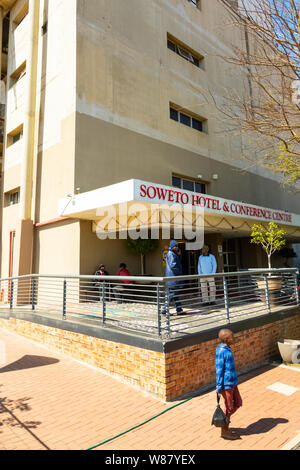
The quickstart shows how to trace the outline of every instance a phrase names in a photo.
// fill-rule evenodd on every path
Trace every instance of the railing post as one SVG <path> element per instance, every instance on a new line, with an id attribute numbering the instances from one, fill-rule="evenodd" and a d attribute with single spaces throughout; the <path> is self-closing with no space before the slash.
<path id="1" fill-rule="evenodd" d="M 161 334 L 161 314 L 160 297 L 160 286 L 158 282 L 157 284 L 157 306 L 158 324 L 158 335 L 160 338 Z"/>
<path id="2" fill-rule="evenodd" d="M 269 312 L 271 311 L 270 304 L 269 288 L 267 275 L 264 275 L 265 281 L 265 289 L 266 303 L 268 311 Z"/>
<path id="3" fill-rule="evenodd" d="M 34 278 L 32 278 L 32 308 L 33 312 L 35 310 L 36 300 L 36 279 Z"/>
<path id="4" fill-rule="evenodd" d="M 225 276 L 224 275 L 223 280 L 224 298 L 226 314 L 226 316 L 228 323 L 230 323 L 230 319 L 229 304 L 228 289 L 227 280 Z"/>
<path id="5" fill-rule="evenodd" d="M 14 282 L 12 279 L 10 286 L 10 310 L 14 309 L 13 308 L 13 298 L 14 286 Z"/>
<path id="6" fill-rule="evenodd" d="M 165 299 L 166 317 L 166 322 L 167 334 L 169 337 L 170 333 L 170 301 L 169 292 L 169 288 L 167 285 L 165 288 Z"/>
<path id="7" fill-rule="evenodd" d="M 298 305 L 300 302 L 299 294 L 298 281 L 297 274 L 295 271 L 294 275 L 295 291 L 295 297 Z"/>
<path id="8" fill-rule="evenodd" d="M 66 302 L 67 286 L 67 282 L 68 281 L 64 280 L 63 285 L 63 319 L 66 319 Z"/>
<path id="9" fill-rule="evenodd" d="M 106 317 L 106 282 L 104 281 L 102 285 L 102 321 L 103 325 L 105 325 Z"/>

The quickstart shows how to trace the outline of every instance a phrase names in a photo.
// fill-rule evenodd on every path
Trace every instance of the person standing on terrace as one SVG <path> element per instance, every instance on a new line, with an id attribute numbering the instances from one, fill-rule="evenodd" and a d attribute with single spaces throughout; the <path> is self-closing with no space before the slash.
<path id="1" fill-rule="evenodd" d="M 217 264 L 215 256 L 209 252 L 209 247 L 205 244 L 202 249 L 202 253 L 199 258 L 198 263 L 198 274 L 200 275 L 215 274 L 217 269 Z M 202 296 L 203 306 L 215 305 L 216 301 L 216 286 L 215 282 L 214 277 L 201 277 L 200 280 L 201 292 Z M 209 287 L 209 295 L 208 292 L 208 285 Z"/>
<path id="2" fill-rule="evenodd" d="M 178 242 L 174 240 L 171 240 L 166 258 L 166 269 L 165 276 L 170 277 L 181 276 L 183 271 L 182 272 L 181 254 Z M 166 283 L 169 291 L 169 304 L 174 302 L 176 309 L 176 313 L 182 313 L 183 311 L 180 301 L 178 297 L 178 289 L 183 288 L 183 281 L 170 281 Z M 163 308 L 161 313 L 165 316 L 167 309 L 166 304 Z"/>

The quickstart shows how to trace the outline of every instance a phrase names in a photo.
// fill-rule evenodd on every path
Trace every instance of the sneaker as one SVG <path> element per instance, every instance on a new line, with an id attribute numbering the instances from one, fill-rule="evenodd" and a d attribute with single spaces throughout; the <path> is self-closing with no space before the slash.
<path id="1" fill-rule="evenodd" d="M 223 439 L 230 440 L 235 440 L 240 439 L 240 436 L 235 432 L 231 430 L 226 430 L 228 431 L 223 431 L 221 432 L 221 436 Z"/>
<path id="2" fill-rule="evenodd" d="M 177 314 L 183 313 L 183 309 L 181 308 L 177 308 L 176 310 Z"/>

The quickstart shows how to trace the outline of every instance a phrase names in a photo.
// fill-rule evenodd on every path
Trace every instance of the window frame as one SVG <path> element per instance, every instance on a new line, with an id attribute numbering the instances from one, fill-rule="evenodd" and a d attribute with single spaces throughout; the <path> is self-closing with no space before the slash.
<path id="1" fill-rule="evenodd" d="M 18 204 L 20 204 L 20 187 L 11 190 L 4 193 L 4 203 L 5 207 L 9 207 L 14 206 Z"/>
<path id="2" fill-rule="evenodd" d="M 167 33 L 167 48 L 198 68 L 204 69 L 204 56 L 191 48 L 187 45 L 183 43 L 169 33 Z"/>
<path id="3" fill-rule="evenodd" d="M 179 189 L 185 190 L 186 191 L 190 191 L 199 194 L 207 194 L 207 184 L 204 182 L 191 178 L 188 177 L 178 176 L 174 173 L 172 176 L 172 187 L 176 187 Z M 182 187 L 184 186 L 184 182 L 192 183 L 194 188 L 193 190 Z M 196 191 L 196 184 L 201 185 L 201 191 Z M 180 186 L 174 184 L 174 183 L 175 178 L 176 179 L 180 181 Z"/>
<path id="4" fill-rule="evenodd" d="M 26 61 L 24 61 L 21 65 L 12 72 L 9 77 L 9 88 L 13 88 L 12 87 L 26 76 Z"/>
<path id="5" fill-rule="evenodd" d="M 203 117 L 199 116 L 188 110 L 181 108 L 176 104 L 169 102 L 169 115 L 170 119 L 181 124 L 185 125 L 185 126 L 202 133 L 208 133 L 207 128 L 207 120 Z M 181 116 L 188 117 L 190 120 L 190 124 L 188 124 L 181 119 Z M 176 114 L 177 119 L 174 118 Z"/>
<path id="6" fill-rule="evenodd" d="M 23 137 L 23 124 L 22 124 L 16 128 L 12 131 L 7 134 L 7 148 L 8 148 L 18 143 Z"/>

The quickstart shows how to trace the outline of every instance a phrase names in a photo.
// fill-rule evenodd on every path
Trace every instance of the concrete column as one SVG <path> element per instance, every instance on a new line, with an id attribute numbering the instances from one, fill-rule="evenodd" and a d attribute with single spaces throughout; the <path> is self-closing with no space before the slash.
<path id="1" fill-rule="evenodd" d="M 39 28 L 40 0 L 29 0 L 28 27 L 28 52 L 26 62 L 27 89 L 25 99 L 23 137 L 24 147 L 24 152 L 21 169 L 20 208 L 20 219 L 17 225 L 16 236 L 16 250 L 18 266 L 17 271 L 18 275 L 30 274 L 32 270 L 33 236 L 32 204 L 33 190 L 33 167 L 35 147 L 36 96 L 37 96 L 37 73 Z"/>
<path id="2" fill-rule="evenodd" d="M 23 136 L 24 148 L 24 155 L 22 163 L 21 179 L 20 210 L 20 220 L 31 220 L 33 176 L 33 166 L 35 142 L 36 99 L 37 79 L 38 42 L 39 36 L 39 24 L 40 0 L 30 0 L 29 4 L 28 23 L 29 30 L 28 31 L 29 40 L 28 47 L 28 53 L 26 63 L 27 87 L 25 104 Z"/>

